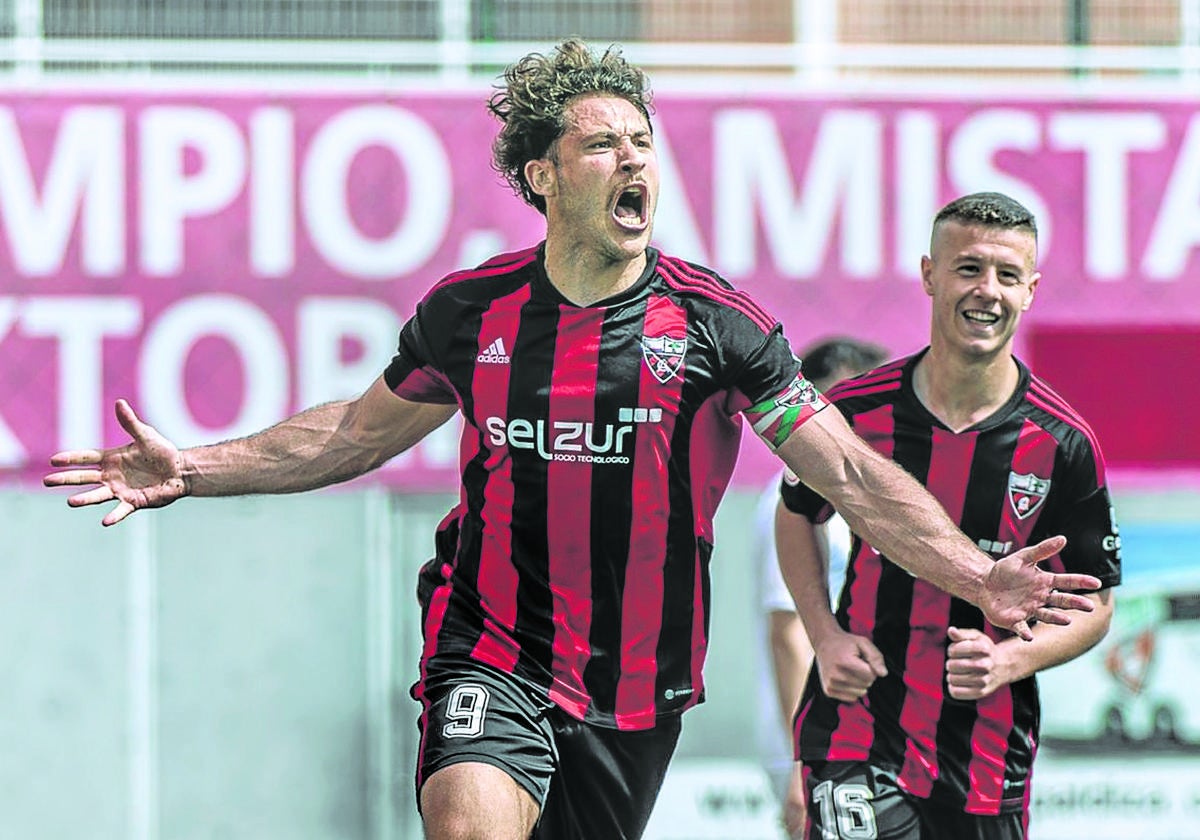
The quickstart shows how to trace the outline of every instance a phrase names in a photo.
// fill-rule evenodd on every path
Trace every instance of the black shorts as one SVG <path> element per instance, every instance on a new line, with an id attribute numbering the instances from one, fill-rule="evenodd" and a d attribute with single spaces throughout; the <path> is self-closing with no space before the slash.
<path id="1" fill-rule="evenodd" d="M 424 679 L 413 687 L 413 696 L 422 703 L 423 712 L 419 719 L 420 741 L 416 778 L 418 803 L 423 782 L 437 770 L 458 762 L 484 762 L 504 771 L 531 794 L 542 810 L 532 838 L 548 840 L 637 840 L 649 819 L 680 732 L 679 716 L 661 718 L 653 730 L 623 731 L 587 724 L 572 717 L 548 701 L 542 691 L 518 678 L 466 657 L 442 657 L 427 661 Z"/>
<path id="2" fill-rule="evenodd" d="M 1023 840 L 1027 836 L 1025 815 L 1021 812 L 991 816 L 974 815 L 911 795 L 899 787 L 895 774 L 869 764 L 856 762 L 815 762 L 804 764 L 805 787 L 808 822 L 804 840 Z"/>

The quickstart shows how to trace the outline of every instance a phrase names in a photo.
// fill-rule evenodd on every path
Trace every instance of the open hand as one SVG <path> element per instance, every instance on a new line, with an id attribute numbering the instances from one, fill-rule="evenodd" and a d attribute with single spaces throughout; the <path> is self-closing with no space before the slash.
<path id="1" fill-rule="evenodd" d="M 1055 536 L 996 561 L 988 573 L 980 606 L 987 620 L 996 626 L 1009 629 L 1027 641 L 1033 638 L 1029 625 L 1031 619 L 1054 625 L 1067 625 L 1071 622 L 1066 610 L 1092 611 L 1094 603 L 1083 595 L 1072 594 L 1071 590 L 1095 590 L 1100 588 L 1102 581 L 1090 575 L 1053 573 L 1040 569 L 1036 564 L 1057 554 L 1066 544 L 1065 537 Z"/>
<path id="2" fill-rule="evenodd" d="M 125 399 L 119 399 L 114 409 L 120 425 L 133 439 L 125 446 L 102 450 L 91 449 L 62 451 L 53 455 L 49 461 L 53 467 L 75 467 L 47 474 L 42 481 L 47 486 L 100 485 L 69 497 L 67 501 L 72 508 L 118 500 L 118 504 L 102 520 L 102 525 L 109 526 L 118 523 L 137 509 L 162 507 L 188 494 L 179 463 L 179 450 L 152 427 L 142 422 Z"/>

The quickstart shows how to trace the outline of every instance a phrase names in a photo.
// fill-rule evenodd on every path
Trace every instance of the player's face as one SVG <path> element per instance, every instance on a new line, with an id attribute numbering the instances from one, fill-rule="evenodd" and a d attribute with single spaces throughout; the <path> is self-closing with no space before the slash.
<path id="1" fill-rule="evenodd" d="M 923 286 L 933 301 L 932 326 L 933 340 L 945 348 L 976 358 L 1011 352 L 1011 344 L 1022 313 L 1031 305 L 1040 274 L 1034 268 L 1036 261 L 1036 240 L 1030 232 L 963 224 L 951 221 L 940 224 L 934 234 L 930 256 L 922 259 Z"/>
<path id="2" fill-rule="evenodd" d="M 609 260 L 627 260 L 642 254 L 649 243 L 659 187 L 659 168 L 650 127 L 640 110 L 626 99 L 608 95 L 582 95 L 568 104 L 565 113 L 567 127 L 546 159 L 528 164 L 525 173 L 532 187 L 546 197 L 550 235 L 565 236 L 583 247 L 597 249 Z"/>

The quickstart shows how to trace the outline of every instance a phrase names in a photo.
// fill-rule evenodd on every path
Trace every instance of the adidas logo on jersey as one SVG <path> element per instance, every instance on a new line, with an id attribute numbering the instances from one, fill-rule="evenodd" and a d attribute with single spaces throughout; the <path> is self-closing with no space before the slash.
<path id="1" fill-rule="evenodd" d="M 477 357 L 476 362 L 486 364 L 502 364 L 506 365 L 510 363 L 510 358 L 506 351 L 502 338 L 497 338 L 482 352 Z"/>

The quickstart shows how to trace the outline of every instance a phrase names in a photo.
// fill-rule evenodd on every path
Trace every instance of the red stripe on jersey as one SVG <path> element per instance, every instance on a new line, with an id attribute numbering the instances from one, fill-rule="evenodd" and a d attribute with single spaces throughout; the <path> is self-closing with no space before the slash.
<path id="1" fill-rule="evenodd" d="M 446 404 L 454 402 L 456 398 L 454 389 L 444 374 L 425 365 L 412 371 L 391 390 L 398 397 L 414 402 L 432 402 Z"/>
<path id="2" fill-rule="evenodd" d="M 862 540 L 857 556 L 851 562 L 857 573 L 848 593 L 848 632 L 868 637 L 874 632 L 878 593 L 882 571 L 881 557 L 873 547 Z M 839 724 L 832 734 L 828 756 L 828 760 L 865 760 L 874 738 L 873 717 L 864 702 L 838 704 Z M 854 417 L 854 430 L 875 449 L 888 458 L 892 456 L 894 444 L 894 422 L 893 407 L 889 404 Z"/>
<path id="3" fill-rule="evenodd" d="M 715 538 L 713 522 L 718 506 L 726 491 L 735 466 L 742 432 L 742 414 L 729 415 L 725 410 L 728 392 L 717 392 L 708 398 L 698 409 L 693 419 L 689 447 L 689 461 L 692 478 L 691 487 L 692 501 L 697 533 L 711 544 Z"/>
<path id="4" fill-rule="evenodd" d="M 1046 430 L 1027 418 L 1022 424 L 1011 466 L 1011 472 L 1020 475 L 1032 475 L 1044 480 L 1049 480 L 1053 473 L 1059 442 Z M 1026 515 L 1022 516 L 1017 510 L 1020 497 L 1033 498 L 1026 494 L 1015 495 L 1007 491 L 997 538 L 1002 543 L 1012 541 L 1014 551 L 1029 544 L 1031 534 L 1042 512 L 1044 497 L 1035 499 Z M 1065 571 L 1057 555 L 1049 561 L 1050 567 L 1059 572 Z"/>
<path id="5" fill-rule="evenodd" d="M 713 545 L 715 536 L 713 521 L 718 505 L 726 490 L 735 465 L 742 426 L 741 414 L 729 415 L 723 409 L 728 393 L 718 392 L 711 396 L 697 411 L 693 419 L 689 452 L 693 514 L 697 534 Z M 694 691 L 684 709 L 694 705 L 701 699 L 704 684 L 703 671 L 707 648 L 705 625 L 707 618 L 703 596 L 701 558 L 697 554 L 692 617 L 691 652 L 691 685 Z M 700 481 L 701 475 L 708 480 Z"/>
<path id="6" fill-rule="evenodd" d="M 1004 758 L 1008 750 L 1008 738 L 1014 726 L 1012 692 L 1008 685 L 993 693 L 976 704 L 977 717 L 972 732 L 972 757 L 967 768 L 972 785 L 967 794 L 965 810 L 972 813 L 997 814 L 1003 795 L 1003 785 L 1006 768 Z M 1049 479 L 1053 471 L 1058 442 L 1051 434 L 1027 418 L 1022 424 L 1011 465 L 1012 473 Z M 1011 541 L 1015 551 L 1029 544 L 1031 533 L 1042 510 L 1041 503 L 1023 518 L 1017 513 L 1013 493 L 1007 493 L 997 539 L 1002 543 Z M 997 643 L 1008 634 L 987 623 L 984 631 Z M 1058 571 L 1064 571 L 1061 562 L 1056 556 L 1049 563 Z"/>
<path id="7" fill-rule="evenodd" d="M 899 780 L 902 786 L 916 796 L 927 797 L 939 772 L 937 754 L 937 727 L 943 700 L 941 689 L 945 664 L 945 629 L 949 622 L 951 595 L 924 580 L 914 580 L 910 624 L 910 636 L 905 665 L 906 694 L 900 716 L 900 724 L 906 735 L 905 754 Z M 978 433 L 957 434 L 935 426 L 932 436 L 930 460 L 926 487 L 940 502 L 955 523 L 960 523 Z"/>
<path id="8" fill-rule="evenodd" d="M 510 461 L 505 454 L 507 448 L 501 445 L 490 453 L 486 463 L 491 475 L 484 488 L 484 503 L 479 513 L 483 524 L 477 585 L 485 618 L 483 631 L 471 656 L 510 673 L 517 662 L 518 647 L 512 636 L 517 616 L 518 574 L 512 560 L 511 532 L 514 496 Z M 487 435 L 492 432 L 489 421 L 505 423 L 508 416 L 507 400 L 511 367 L 499 354 L 486 352 L 499 340 L 507 351 L 515 346 L 521 306 L 530 298 L 530 286 L 524 285 L 512 294 L 494 301 L 482 318 L 475 351 L 491 361 L 476 360 L 471 391 L 475 398 L 473 424 Z"/>
<path id="9" fill-rule="evenodd" d="M 496 621 L 486 616 L 483 620 L 483 630 L 470 655 L 475 659 L 490 664 L 497 668 L 510 673 L 514 670 L 519 654 L 519 647 L 510 632 L 511 626 L 501 627 Z"/>
<path id="10" fill-rule="evenodd" d="M 424 665 L 436 652 L 437 638 L 447 607 L 452 589 L 449 579 L 452 573 L 451 567 L 447 564 L 443 564 L 440 571 L 445 582 L 436 588 L 430 598 L 429 608 L 426 614 L 423 630 L 424 643 L 421 658 L 422 681 L 419 685 L 424 686 Z"/>
<path id="11" fill-rule="evenodd" d="M 632 497 L 635 527 L 631 530 L 623 593 L 620 673 L 616 693 L 615 713 L 618 729 L 652 727 L 656 715 L 655 692 L 658 673 L 657 648 L 661 631 L 667 527 L 670 511 L 669 475 L 667 469 L 646 469 L 669 450 L 681 401 L 681 391 L 686 369 L 686 352 L 676 372 L 665 382 L 661 382 L 646 362 L 639 365 L 639 396 L 634 418 L 635 432 Z M 685 340 L 687 336 L 687 312 L 668 297 L 652 296 L 647 300 L 642 335 Z"/>
<path id="12" fill-rule="evenodd" d="M 553 604 L 552 679 L 550 698 L 582 720 L 591 701 L 583 682 L 584 669 L 591 654 L 590 637 L 592 614 L 591 587 L 591 564 L 592 466 L 587 463 L 552 460 L 547 465 L 547 538 L 549 586 Z M 551 384 L 548 420 L 551 429 L 557 421 L 582 430 L 579 437 L 566 441 L 562 449 L 588 455 L 608 441 L 594 434 L 596 387 L 604 309 L 562 306 L 560 310 Z"/>
<path id="13" fill-rule="evenodd" d="M 895 424 L 892 404 L 885 404 L 871 411 L 863 413 L 853 418 L 853 429 L 878 452 L 890 460 L 894 450 L 894 436 Z"/>
<path id="14" fill-rule="evenodd" d="M 720 282 L 713 276 L 700 271 L 680 260 L 659 255 L 658 263 L 659 273 L 670 287 L 682 290 L 689 290 L 702 294 L 744 314 L 765 332 L 770 332 L 778 322 L 746 293 L 732 288 Z"/>
<path id="15" fill-rule="evenodd" d="M 1105 464 L 1101 448 L 1098 440 L 1088 423 L 1074 411 L 1066 401 L 1041 380 L 1032 375 L 1027 396 L 1028 401 L 1079 430 L 1087 439 L 1091 446 L 1093 461 L 1096 472 L 1098 485 L 1105 485 Z"/>
<path id="16" fill-rule="evenodd" d="M 1003 797 L 1008 739 L 1014 725 L 1013 697 L 1009 686 L 1005 686 L 976 703 L 977 717 L 971 734 L 972 756 L 968 764 L 969 789 L 964 810 L 969 813 L 990 815 L 998 813 Z M 985 632 L 997 643 L 1004 635 L 991 624 L 985 624 Z"/>

